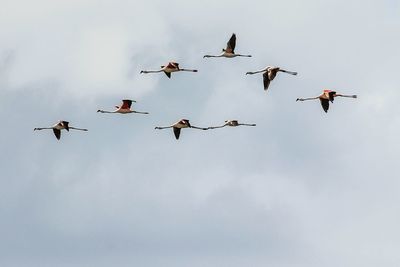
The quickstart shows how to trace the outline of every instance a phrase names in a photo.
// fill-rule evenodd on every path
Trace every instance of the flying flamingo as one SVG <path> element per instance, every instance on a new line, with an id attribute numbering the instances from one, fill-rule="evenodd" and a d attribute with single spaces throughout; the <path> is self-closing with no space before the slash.
<path id="1" fill-rule="evenodd" d="M 329 101 L 333 103 L 335 97 L 342 97 L 357 98 L 357 95 L 346 95 L 338 94 L 334 91 L 330 90 L 323 90 L 323 93 L 320 95 L 315 97 L 305 98 L 297 98 L 296 102 L 297 101 L 302 101 L 319 99 L 321 103 L 323 109 L 327 114 L 329 107 Z"/>
<path id="2" fill-rule="evenodd" d="M 130 100 L 126 99 L 121 101 L 123 102 L 121 106 L 115 106 L 117 109 L 113 111 L 109 111 L 99 110 L 96 112 L 105 113 L 115 113 L 126 114 L 131 113 L 146 114 L 150 114 L 147 112 L 142 112 L 131 110 L 132 101 L 133 102 L 137 103 L 136 102 L 135 100 Z"/>
<path id="3" fill-rule="evenodd" d="M 287 73 L 293 75 L 297 75 L 297 72 L 294 72 L 281 69 L 278 67 L 273 67 L 269 66 L 264 69 L 258 71 L 252 72 L 247 72 L 246 75 L 249 74 L 251 75 L 259 73 L 264 72 L 263 75 L 264 90 L 267 90 L 271 81 L 275 78 L 278 72 L 282 72 Z"/>
<path id="4" fill-rule="evenodd" d="M 193 126 L 188 122 L 190 121 L 186 119 L 182 119 L 170 126 L 162 127 L 155 127 L 155 129 L 162 129 L 173 128 L 173 131 L 176 139 L 178 140 L 180 135 L 181 129 L 184 128 L 191 128 L 203 130 L 208 130 L 208 128 L 205 128 Z"/>
<path id="5" fill-rule="evenodd" d="M 139 73 L 145 73 L 143 74 L 152 73 L 156 73 L 163 72 L 166 74 L 168 78 L 171 78 L 171 73 L 174 72 L 184 71 L 189 72 L 198 72 L 198 70 L 194 69 L 185 69 L 179 68 L 179 63 L 173 62 L 167 62 L 169 63 L 165 66 L 161 66 L 161 69 L 159 70 L 149 70 L 151 71 L 145 70 L 143 70 Z"/>
<path id="6" fill-rule="evenodd" d="M 256 124 L 249 124 L 243 123 L 239 123 L 238 120 L 225 120 L 225 124 L 224 124 L 220 126 L 208 127 L 208 129 L 212 129 L 221 128 L 228 126 L 232 127 L 241 126 L 256 126 Z"/>
<path id="7" fill-rule="evenodd" d="M 219 57 L 233 58 L 236 57 L 251 57 L 251 55 L 249 55 L 235 54 L 234 49 L 235 51 L 236 41 L 236 35 L 233 33 L 230 39 L 227 44 L 227 47 L 224 49 L 222 49 L 222 53 L 218 55 L 206 55 L 202 58 Z"/>
<path id="8" fill-rule="evenodd" d="M 65 130 L 69 131 L 70 129 L 84 131 L 88 131 L 87 129 L 77 128 L 69 126 L 69 122 L 60 120 L 60 121 L 51 127 L 38 128 L 34 128 L 34 131 L 38 130 L 51 129 L 52 129 L 57 139 L 60 140 L 61 134 L 61 130 L 65 129 Z"/>

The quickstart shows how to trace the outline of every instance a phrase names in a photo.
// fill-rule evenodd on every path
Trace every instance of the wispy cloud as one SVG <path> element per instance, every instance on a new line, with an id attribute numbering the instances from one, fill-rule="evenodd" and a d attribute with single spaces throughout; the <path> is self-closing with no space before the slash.
<path id="1" fill-rule="evenodd" d="M 399 122 L 397 69 L 399 40 L 395 38 L 398 29 L 388 25 L 390 2 L 362 1 L 349 2 L 289 1 L 204 2 L 156 1 L 42 1 L 6 1 L 0 12 L 0 118 L 2 125 L 0 140 L 2 171 L 0 179 L 0 264 L 7 266 L 131 266 L 133 262 L 141 266 L 378 266 L 397 266 L 399 242 L 397 202 L 399 184 L 396 173 Z M 170 124 L 185 116 L 196 125 L 205 126 L 218 124 L 229 118 L 257 124 L 254 128 L 227 128 L 211 131 L 184 129 L 180 140 L 176 141 L 171 130 L 155 131 L 153 126 Z M 323 113 L 319 102 L 295 103 L 296 97 L 318 95 L 323 88 L 331 88 L 340 92 L 359 95 L 358 99 L 337 99 L 328 114 Z M 262 68 L 268 65 L 276 65 L 300 72 L 297 77 L 278 75 L 267 92 L 262 89 L 262 76 L 245 76 L 246 71 Z M 218 53 L 225 45 L 232 31 L 238 35 L 237 50 L 252 54 L 252 59 L 202 59 L 205 53 Z M 55 139 L 52 132 L 32 132 L 34 127 L 52 125 L 57 119 L 66 119 L 76 126 L 90 128 L 88 133 L 74 132 L 64 133 L 61 142 Z M 150 112 L 149 116 L 96 114 L 98 108 L 111 108 L 124 98 L 136 99 L 136 107 Z M 162 75 L 139 75 L 140 70 L 157 68 L 170 60 L 176 60 L 183 66 L 200 69 L 198 73 L 176 73 L 171 80 Z M 397 25 L 399 20 L 392 16 L 390 25 Z"/>

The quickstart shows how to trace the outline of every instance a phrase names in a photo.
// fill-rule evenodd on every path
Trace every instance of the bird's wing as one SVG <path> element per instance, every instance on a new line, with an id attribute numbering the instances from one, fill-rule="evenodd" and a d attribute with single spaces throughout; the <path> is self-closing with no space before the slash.
<path id="1" fill-rule="evenodd" d="M 326 113 L 327 112 L 329 108 L 329 100 L 327 99 L 319 98 L 323 109 Z"/>
<path id="2" fill-rule="evenodd" d="M 61 134 L 61 130 L 60 130 L 53 128 L 53 132 L 58 140 L 60 140 Z"/>
<path id="3" fill-rule="evenodd" d="M 227 44 L 226 52 L 230 53 L 234 53 L 235 48 L 236 44 L 236 35 L 234 34 L 233 33 L 230 39 Z"/>
<path id="4" fill-rule="evenodd" d="M 172 69 L 179 68 L 179 64 L 175 62 L 169 62 L 167 66 L 167 67 Z"/>
<path id="5" fill-rule="evenodd" d="M 132 104 L 132 100 L 122 100 L 123 104 L 122 103 L 121 109 L 130 109 Z"/>
<path id="6" fill-rule="evenodd" d="M 176 127 L 173 127 L 174 134 L 177 140 L 178 140 L 180 135 L 181 129 Z"/>
<path id="7" fill-rule="evenodd" d="M 69 122 L 65 121 L 62 121 L 62 124 L 67 131 L 69 131 Z"/>
<path id="8" fill-rule="evenodd" d="M 336 92 L 335 91 L 331 91 L 330 93 L 329 91 L 329 101 L 333 102 L 334 101 L 334 97 L 336 94 Z"/>
<path id="9" fill-rule="evenodd" d="M 166 77 L 171 78 L 171 73 L 169 72 L 163 72 L 168 76 Z"/>
<path id="10" fill-rule="evenodd" d="M 272 68 L 267 71 L 270 82 L 271 81 L 275 78 L 277 73 L 279 69 L 280 68 Z"/>
<path id="11" fill-rule="evenodd" d="M 269 77 L 268 72 L 266 72 L 263 74 L 263 78 L 264 90 L 267 90 L 269 86 L 270 82 L 270 81 Z"/>

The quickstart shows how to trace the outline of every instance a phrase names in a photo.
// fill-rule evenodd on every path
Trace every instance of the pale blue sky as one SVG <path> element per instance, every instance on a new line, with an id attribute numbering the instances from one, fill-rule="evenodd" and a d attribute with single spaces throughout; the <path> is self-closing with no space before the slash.
<path id="1" fill-rule="evenodd" d="M 1 173 L 0 180 L 0 266 L 344 266 L 398 266 L 400 259 L 400 218 L 397 168 L 399 153 L 398 65 L 400 44 L 398 7 L 390 1 L 176 1 L 79 0 L 59 1 L 0 0 L 0 122 Z M 216 125 L 229 118 L 257 124 L 256 128 L 233 128 L 210 131 L 183 130 L 180 141 L 176 141 L 171 130 L 155 131 L 154 126 L 172 123 L 184 116 L 197 126 Z M 324 87 L 348 94 L 359 94 L 359 99 L 337 99 L 326 115 L 317 101 L 298 103 L 295 98 L 318 95 Z M 297 77 L 281 74 L 272 82 L 268 92 L 263 92 L 261 76 L 244 76 L 245 72 L 262 68 L 274 64 L 300 73 Z M 139 75 L 140 70 L 159 66 L 173 59 L 185 67 L 199 69 L 198 73 L 178 73 L 170 80 L 164 75 Z M 97 108 L 110 109 L 124 98 L 137 99 L 135 108 L 151 112 L 149 116 L 97 114 Z M 237 52 L 253 54 L 252 58 L 220 59 L 202 59 L 203 54 L 220 52 L 233 32 L 237 34 Z M 49 126 L 60 119 L 69 120 L 73 126 L 89 128 L 89 132 L 64 132 L 60 142 L 55 139 L 52 132 L 33 132 L 34 127 Z"/>

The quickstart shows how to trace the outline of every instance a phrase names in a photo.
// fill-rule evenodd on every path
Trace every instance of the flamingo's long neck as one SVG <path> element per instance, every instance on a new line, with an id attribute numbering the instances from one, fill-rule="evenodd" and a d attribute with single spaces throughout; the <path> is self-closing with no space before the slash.
<path id="1" fill-rule="evenodd" d="M 297 72 L 295 72 L 284 70 L 278 70 L 281 72 L 287 73 L 293 75 L 297 75 Z"/>
<path id="2" fill-rule="evenodd" d="M 213 129 L 222 128 L 229 125 L 228 123 L 223 124 L 225 125 L 217 126 L 212 126 L 206 128 L 208 129 Z"/>
<path id="3" fill-rule="evenodd" d="M 199 127 L 191 125 L 188 125 L 188 128 L 190 128 L 202 130 L 208 130 L 208 128 Z"/>
<path id="4" fill-rule="evenodd" d="M 198 70 L 192 69 L 179 69 L 179 71 L 183 71 L 192 72 L 198 72 Z"/>
<path id="5" fill-rule="evenodd" d="M 132 111 L 132 113 L 145 114 L 150 114 L 147 112 L 133 111 Z"/>
<path id="6" fill-rule="evenodd" d="M 89 130 L 81 128 L 69 127 L 69 129 L 78 130 L 83 131 L 87 131 Z"/>
<path id="7" fill-rule="evenodd" d="M 356 98 L 357 98 L 357 95 L 348 95 L 336 94 L 335 96 L 343 97 Z"/>

